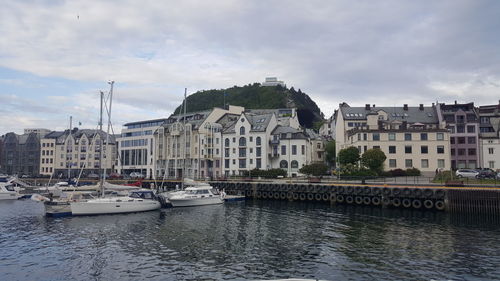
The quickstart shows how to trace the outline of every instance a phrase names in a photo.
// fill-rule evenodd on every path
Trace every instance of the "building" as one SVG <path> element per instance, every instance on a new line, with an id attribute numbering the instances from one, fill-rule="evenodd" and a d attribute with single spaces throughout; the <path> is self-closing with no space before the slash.
<path id="1" fill-rule="evenodd" d="M 479 138 L 481 162 L 480 166 L 483 168 L 490 168 L 496 170 L 500 169 L 500 100 L 499 103 L 495 105 L 480 106 L 478 109 L 479 119 Z"/>
<path id="2" fill-rule="evenodd" d="M 434 172 L 438 169 L 450 169 L 449 131 L 439 122 L 436 106 L 425 107 L 421 103 L 419 107 L 409 107 L 405 104 L 401 107 L 377 107 L 367 104 L 363 107 L 351 107 L 345 103 L 341 103 L 336 117 L 336 137 L 337 153 L 342 149 L 352 146 L 357 147 L 361 154 L 370 149 L 381 149 L 385 154 L 387 158 L 384 164 L 385 169 L 400 169 L 417 168 L 424 172 Z"/>
<path id="3" fill-rule="evenodd" d="M 118 147 L 118 160 L 116 165 L 118 173 L 128 175 L 133 172 L 138 172 L 147 177 L 148 178 L 153 177 L 156 165 L 155 161 L 156 157 L 155 152 L 154 136 L 153 133 L 168 119 L 160 119 L 141 121 L 124 124 L 121 134 L 117 139 Z"/>
<path id="4" fill-rule="evenodd" d="M 19 135 L 12 132 L 5 134 L 3 142 L 2 163 L 2 172 L 8 174 L 12 175 L 16 174 L 20 176 L 22 175 L 35 176 L 39 174 L 40 141 L 39 135 L 35 132 Z"/>
<path id="5" fill-rule="evenodd" d="M 185 115 L 171 116 L 164 125 L 159 128 L 155 135 L 158 153 L 157 172 L 159 176 L 179 178 L 184 174 L 188 177 L 198 178 L 243 175 L 248 171 L 254 169 L 261 169 L 282 168 L 288 171 L 290 176 L 298 175 L 298 169 L 311 162 L 313 150 L 319 158 L 323 158 L 324 144 L 320 144 L 321 148 L 317 151 L 312 148 L 313 143 L 317 146 L 318 139 L 311 139 L 307 133 L 301 129 L 295 109 L 280 109 L 246 110 L 240 107 L 230 105 L 228 109 L 215 108 L 208 111 L 190 113 Z"/>
<path id="6" fill-rule="evenodd" d="M 265 77 L 265 82 L 264 82 L 260 85 L 264 87 L 267 86 L 279 86 L 277 85 L 284 87 L 286 86 L 284 82 L 282 81 L 278 81 L 277 77 L 267 77 L 266 79 Z"/>
<path id="7" fill-rule="evenodd" d="M 1 136 L 0 137 L 0 173 L 4 172 L 3 171 L 3 160 L 4 158 L 3 153 L 3 149 L 4 137 L 6 136 L 3 135 Z"/>
<path id="8" fill-rule="evenodd" d="M 107 174 L 114 172 L 117 152 L 115 138 L 111 135 L 108 137 L 105 132 L 96 130 L 74 128 L 73 130 L 57 131 L 51 132 L 41 139 L 41 149 L 39 155 L 40 160 L 39 164 L 40 168 L 39 173 L 46 176 L 65 177 L 76 177 L 80 176 L 84 177 L 91 174 L 100 174 L 102 171 L 101 167 L 105 168 Z"/>
<path id="9" fill-rule="evenodd" d="M 51 132 L 50 130 L 41 128 L 26 128 L 28 129 L 24 129 L 24 134 L 34 133 L 38 135 L 39 138 L 41 138 Z"/>
<path id="10" fill-rule="evenodd" d="M 444 125 L 450 132 L 450 149 L 451 165 L 452 169 L 469 168 L 473 169 L 479 167 L 480 163 L 479 134 L 479 120 L 477 111 L 473 103 L 461 104 L 455 103 L 453 104 L 437 104 L 437 111 L 440 123 L 444 123 Z"/>

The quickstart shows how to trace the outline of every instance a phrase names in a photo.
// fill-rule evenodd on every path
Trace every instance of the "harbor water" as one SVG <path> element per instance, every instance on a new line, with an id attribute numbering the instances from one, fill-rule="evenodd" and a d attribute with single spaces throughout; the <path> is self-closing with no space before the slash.
<path id="1" fill-rule="evenodd" d="M 448 213 L 376 208 L 361 206 L 332 206 L 328 204 L 276 201 L 242 201 L 210 206 L 172 209 L 134 214 L 53 218 L 44 217 L 42 204 L 28 200 L 0 201 L 0 280 L 251 280 L 289 278 L 315 278 L 329 280 L 500 280 L 500 224 L 496 219 L 473 215 L 463 216 Z"/>

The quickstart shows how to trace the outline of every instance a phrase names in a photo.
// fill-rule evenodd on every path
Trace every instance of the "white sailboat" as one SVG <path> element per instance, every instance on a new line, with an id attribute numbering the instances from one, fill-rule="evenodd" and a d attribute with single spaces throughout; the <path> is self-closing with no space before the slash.
<path id="1" fill-rule="evenodd" d="M 129 196 L 116 196 L 104 197 L 106 170 L 101 165 L 101 169 L 103 169 L 103 174 L 100 183 L 100 198 L 90 199 L 85 201 L 75 202 L 70 202 L 72 215 L 88 215 L 107 214 L 124 213 L 150 211 L 159 209 L 161 206 L 154 193 L 149 190 L 132 192 Z M 106 107 L 108 118 L 106 143 L 109 142 L 110 121 L 114 81 L 110 81 L 110 91 L 108 95 L 108 99 L 109 103 Z M 102 120 L 104 93 L 101 92 L 100 130 L 102 130 Z M 101 156 L 100 158 L 102 162 L 102 147 L 100 150 Z"/>
<path id="2" fill-rule="evenodd" d="M 19 193 L 19 189 L 16 189 L 16 187 L 10 183 L 9 182 L 5 183 L 4 182 L 0 182 L 0 200 L 15 200 L 20 198 L 23 196 Z"/>

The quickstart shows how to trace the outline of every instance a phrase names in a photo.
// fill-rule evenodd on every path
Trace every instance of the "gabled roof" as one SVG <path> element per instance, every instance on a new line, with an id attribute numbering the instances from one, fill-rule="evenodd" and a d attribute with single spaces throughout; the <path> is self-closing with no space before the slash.
<path id="1" fill-rule="evenodd" d="M 282 126 L 278 125 L 272 132 L 271 135 L 280 135 L 284 134 L 285 136 L 284 138 L 280 137 L 282 139 L 307 139 L 307 135 L 303 131 L 287 126 Z"/>

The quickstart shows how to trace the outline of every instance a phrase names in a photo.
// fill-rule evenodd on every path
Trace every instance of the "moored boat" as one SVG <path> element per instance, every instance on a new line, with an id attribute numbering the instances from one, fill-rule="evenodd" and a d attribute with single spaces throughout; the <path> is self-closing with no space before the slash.
<path id="1" fill-rule="evenodd" d="M 224 193 L 217 190 L 207 183 L 200 182 L 196 182 L 191 180 L 185 179 L 184 184 L 188 186 L 183 190 L 167 194 L 167 198 L 170 203 L 173 207 L 181 207 L 196 206 L 209 205 L 220 204 L 224 203 Z"/>

